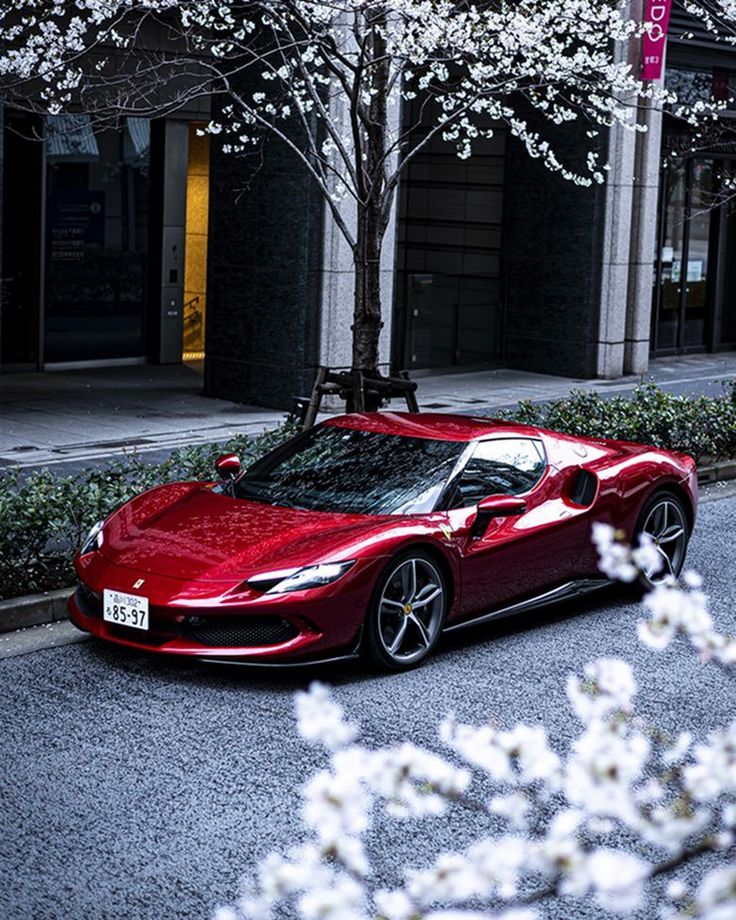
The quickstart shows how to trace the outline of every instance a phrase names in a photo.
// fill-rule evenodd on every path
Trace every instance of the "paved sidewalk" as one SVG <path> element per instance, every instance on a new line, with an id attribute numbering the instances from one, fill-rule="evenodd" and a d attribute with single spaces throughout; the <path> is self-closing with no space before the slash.
<path id="1" fill-rule="evenodd" d="M 62 621 L 21 629 L 0 635 L 0 661 L 7 659 L 35 653 L 42 650 L 89 641 L 91 637 L 78 629 L 70 622 Z"/>
<path id="2" fill-rule="evenodd" d="M 0 467 L 19 466 L 25 468 L 64 464 L 78 464 L 110 457 L 132 448 L 161 455 L 181 445 L 221 441 L 242 431 L 256 433 L 279 424 L 286 413 L 202 396 L 200 373 L 188 365 L 164 366 L 140 366 L 0 376 Z M 489 414 L 525 399 L 541 401 L 563 397 L 574 387 L 609 394 L 630 392 L 639 381 L 635 376 L 616 380 L 584 380 L 505 369 L 495 369 L 469 373 L 434 374 L 417 378 L 419 404 L 425 410 L 481 414 Z M 674 393 L 722 393 L 722 380 L 736 378 L 736 352 L 654 361 L 647 376 Z"/>
<path id="3" fill-rule="evenodd" d="M 236 433 L 246 431 L 256 433 L 280 424 L 285 413 L 206 397 L 201 393 L 202 376 L 195 368 L 185 365 L 161 366 L 139 366 L 0 376 L 0 468 L 14 466 L 28 467 L 108 457 L 129 448 L 145 451 L 167 449 L 192 444 L 226 440 Z"/>
<path id="4" fill-rule="evenodd" d="M 542 402 L 566 396 L 573 388 L 605 394 L 617 394 L 631 392 L 642 378 L 633 375 L 612 380 L 596 379 L 578 379 L 500 368 L 481 372 L 437 374 L 425 377 L 417 377 L 420 406 L 424 409 L 482 414 L 493 409 L 514 407 L 521 399 Z M 654 360 L 643 380 L 653 380 L 670 392 L 688 395 L 710 394 L 719 396 L 723 391 L 722 381 L 736 378 L 736 351 L 713 355 L 699 355 Z"/>

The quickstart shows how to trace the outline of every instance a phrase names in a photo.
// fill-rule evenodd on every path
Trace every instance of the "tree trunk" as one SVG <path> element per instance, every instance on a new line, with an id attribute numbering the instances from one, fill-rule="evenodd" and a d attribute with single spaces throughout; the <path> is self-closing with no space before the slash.
<path id="1" fill-rule="evenodd" d="M 354 256 L 355 282 L 353 326 L 353 350 L 352 367 L 372 374 L 378 370 L 380 332 L 383 325 L 380 284 L 380 261 L 383 236 L 380 217 L 375 206 L 359 206 L 357 235 Z"/>
<path id="2" fill-rule="evenodd" d="M 352 115 L 354 119 L 354 136 L 363 136 L 363 144 L 356 145 L 356 171 L 360 177 L 358 192 L 356 240 L 354 250 L 355 284 L 353 330 L 353 368 L 373 376 L 378 370 L 380 333 L 382 328 L 380 280 L 380 257 L 387 220 L 382 205 L 386 176 L 387 100 L 389 69 L 385 33 L 387 27 L 386 10 L 379 4 L 366 4 L 362 28 L 356 37 L 362 48 L 365 64 L 364 76 L 369 97 L 367 105 L 359 96 L 354 100 Z"/>

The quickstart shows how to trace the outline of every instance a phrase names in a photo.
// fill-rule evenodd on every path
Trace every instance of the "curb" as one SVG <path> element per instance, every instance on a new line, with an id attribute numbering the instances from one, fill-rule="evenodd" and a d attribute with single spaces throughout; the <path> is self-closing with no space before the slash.
<path id="1" fill-rule="evenodd" d="M 0 601 L 0 633 L 8 632 L 67 619 L 67 610 L 66 603 L 74 589 L 70 587 L 53 591 Z"/>
<path id="2" fill-rule="evenodd" d="M 728 460 L 704 466 L 698 469 L 698 483 L 703 484 L 736 479 L 736 460 Z"/>
<path id="3" fill-rule="evenodd" d="M 74 590 L 73 586 L 49 592 L 4 600 L 0 600 L 0 634 L 17 630 L 67 619 L 67 600 Z M 698 480 L 700 485 L 736 480 L 736 459 L 700 467 L 698 471 Z"/>

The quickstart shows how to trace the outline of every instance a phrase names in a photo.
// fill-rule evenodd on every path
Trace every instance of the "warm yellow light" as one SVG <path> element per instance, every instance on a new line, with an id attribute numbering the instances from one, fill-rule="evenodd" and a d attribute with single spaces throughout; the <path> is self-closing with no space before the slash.
<path id="1" fill-rule="evenodd" d="M 192 122 L 189 127 L 189 147 L 187 181 L 186 227 L 186 246 L 184 292 L 183 360 L 198 360 L 204 357 L 205 337 L 209 190 L 209 135 L 199 136 L 196 131 L 203 126 Z"/>

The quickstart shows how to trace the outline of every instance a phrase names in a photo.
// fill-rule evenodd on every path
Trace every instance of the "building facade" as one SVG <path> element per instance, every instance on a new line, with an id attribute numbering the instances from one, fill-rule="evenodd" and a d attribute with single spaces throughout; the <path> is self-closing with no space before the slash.
<path id="1" fill-rule="evenodd" d="M 196 135 L 205 112 L 182 113 L 182 118 L 157 122 L 127 117 L 118 129 L 97 130 L 84 114 L 43 118 L 5 108 L 3 122 L 2 195 L 2 311 L 0 315 L 0 370 L 9 372 L 150 361 L 166 363 L 202 355 L 206 306 L 206 260 L 209 207 L 209 139 Z"/>
<path id="2" fill-rule="evenodd" d="M 118 127 L 99 130 L 82 114 L 43 119 L 5 107 L 2 122 L 2 280 L 0 308 L 0 373 L 119 363 L 202 361 L 205 393 L 280 409 L 308 391 L 318 364 L 349 365 L 352 309 L 352 257 L 307 175 L 287 149 L 272 139 L 255 160 L 234 158 L 197 131 L 210 117 L 208 102 L 163 120 L 124 119 Z M 736 167 L 736 147 L 726 129 L 699 137 L 677 120 L 640 105 L 638 116 L 647 133 L 613 130 L 608 135 L 610 174 L 604 187 L 578 188 L 550 173 L 501 130 L 462 161 L 441 141 L 432 142 L 410 165 L 403 176 L 381 266 L 385 322 L 382 338 L 383 367 L 421 373 L 507 366 L 583 378 L 645 372 L 652 356 L 736 348 L 736 226 L 728 193 Z M 733 96 L 736 57 L 701 33 L 685 39 L 694 26 L 674 11 L 670 30 L 666 79 L 691 98 Z M 569 127 L 559 139 L 560 152 L 574 158 L 584 145 Z"/>

